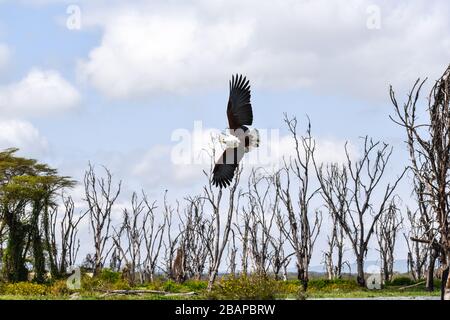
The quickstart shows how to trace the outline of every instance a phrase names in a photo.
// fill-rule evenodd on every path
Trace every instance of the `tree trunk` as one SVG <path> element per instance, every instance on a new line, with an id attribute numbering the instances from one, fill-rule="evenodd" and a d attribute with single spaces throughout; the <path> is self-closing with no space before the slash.
<path id="1" fill-rule="evenodd" d="M 429 265 L 427 271 L 426 283 L 426 287 L 427 291 L 434 291 L 434 276 L 435 266 L 435 262 L 437 258 L 437 254 L 436 250 L 432 249 L 432 251 L 430 255 Z"/>
<path id="2" fill-rule="evenodd" d="M 364 257 L 362 256 L 358 256 L 357 259 L 357 282 L 361 287 L 365 287 L 366 283 L 365 283 L 364 264 Z"/>
<path id="3" fill-rule="evenodd" d="M 442 274 L 441 289 L 441 300 L 450 300 L 450 277 L 448 277 L 449 273 L 449 268 L 448 266 L 443 270 Z"/>
<path id="4" fill-rule="evenodd" d="M 45 280 L 46 275 L 45 266 L 45 257 L 43 251 L 43 247 L 40 235 L 38 230 L 34 230 L 33 232 L 32 239 L 33 250 L 34 262 L 34 269 L 36 274 L 35 279 L 37 283 L 43 283 Z"/>
<path id="5" fill-rule="evenodd" d="M 390 264 L 386 259 L 383 259 L 383 269 L 384 279 L 385 283 L 388 282 L 392 279 L 392 274 Z"/>
<path id="6" fill-rule="evenodd" d="M 7 280 L 11 282 L 27 281 L 28 276 L 28 272 L 25 266 L 24 251 L 25 244 L 26 240 L 25 231 L 26 227 L 19 221 L 15 221 L 13 226 L 9 225 L 9 232 L 7 244 L 7 247 L 4 253 L 3 260 L 4 258 L 4 273 Z"/>
<path id="7" fill-rule="evenodd" d="M 306 292 L 308 285 L 308 280 L 309 282 L 308 275 L 308 274 L 306 270 L 302 267 L 298 265 L 297 267 L 298 271 L 298 281 L 299 279 L 302 286 L 303 291 Z"/>
<path id="8" fill-rule="evenodd" d="M 444 254 L 445 254 L 445 259 L 443 259 L 446 263 L 445 269 L 444 269 L 442 274 L 441 291 L 441 299 L 444 300 L 450 300 L 450 279 L 449 275 L 450 263 L 450 250 L 446 250 Z"/>

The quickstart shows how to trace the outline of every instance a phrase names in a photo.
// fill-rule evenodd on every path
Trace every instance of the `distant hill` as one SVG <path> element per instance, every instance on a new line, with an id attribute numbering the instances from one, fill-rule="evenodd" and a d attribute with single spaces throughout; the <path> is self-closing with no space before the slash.
<path id="1" fill-rule="evenodd" d="M 401 260 L 396 260 L 394 263 L 394 271 L 397 272 L 402 273 L 406 273 L 408 270 L 407 266 L 407 262 L 406 258 Z M 324 273 L 326 272 L 325 267 L 324 265 L 313 265 L 315 266 L 310 266 L 309 271 L 315 273 Z M 380 261 L 370 260 L 372 261 L 366 261 L 365 264 L 365 268 L 366 268 L 372 265 L 380 265 Z M 351 273 L 355 273 L 357 268 L 356 263 L 353 263 L 350 265 L 351 269 Z M 344 272 L 348 274 L 349 271 L 347 266 L 344 267 Z M 288 270 L 291 272 L 296 272 L 295 268 Z"/>

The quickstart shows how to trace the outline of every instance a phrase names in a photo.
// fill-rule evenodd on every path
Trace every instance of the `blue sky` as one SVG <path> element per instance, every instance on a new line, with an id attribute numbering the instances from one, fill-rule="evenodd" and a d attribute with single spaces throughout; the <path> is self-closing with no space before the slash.
<path id="1" fill-rule="evenodd" d="M 306 114 L 311 118 L 314 134 L 321 142 L 337 145 L 331 150 L 318 150 L 330 159 L 339 159 L 346 139 L 357 147 L 359 137 L 367 134 L 395 145 L 391 172 L 398 172 L 406 156 L 402 131 L 387 118 L 392 111 L 388 96 L 388 87 L 391 82 L 398 90 L 400 100 L 417 77 L 430 77 L 432 83 L 447 66 L 450 51 L 449 4 L 445 1 L 313 1 L 287 1 L 279 3 L 252 0 L 248 1 L 112 1 L 0 0 L 0 148 L 19 146 L 22 154 L 46 161 L 58 167 L 61 172 L 80 179 L 88 161 L 110 167 L 130 190 L 143 188 L 157 197 L 167 187 L 175 197 L 181 197 L 204 183 L 201 171 L 176 178 L 177 170 L 185 170 L 170 163 L 171 134 L 178 128 L 192 130 L 194 121 L 203 120 L 203 127 L 223 129 L 226 125 L 225 108 L 228 96 L 228 81 L 232 73 L 245 73 L 251 81 L 256 127 L 263 129 L 280 129 L 281 135 L 286 135 L 282 120 L 283 112 L 299 117 L 299 130 L 305 130 Z M 69 30 L 66 25 L 68 4 L 78 5 L 81 13 L 80 30 Z M 374 29 L 370 19 L 379 23 Z M 150 156 L 152 163 L 144 164 Z"/>

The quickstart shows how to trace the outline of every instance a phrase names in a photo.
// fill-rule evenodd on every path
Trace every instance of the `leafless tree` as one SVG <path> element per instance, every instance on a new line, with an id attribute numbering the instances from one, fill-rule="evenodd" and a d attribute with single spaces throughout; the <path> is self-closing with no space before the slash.
<path id="1" fill-rule="evenodd" d="M 208 283 L 208 290 L 211 290 L 216 279 L 222 259 L 223 254 L 227 245 L 232 226 L 233 217 L 239 205 L 239 199 L 237 189 L 242 171 L 242 164 L 236 170 L 234 180 L 228 188 L 228 192 L 227 213 L 225 217 L 225 223 L 222 230 L 221 210 L 222 212 L 221 202 L 224 191 L 221 189 L 215 190 L 212 183 L 212 174 L 214 166 L 215 155 L 215 151 L 213 148 L 210 157 L 212 159 L 209 171 L 203 171 L 208 181 L 208 182 L 204 187 L 204 198 L 212 210 L 213 218 L 215 224 L 214 231 L 214 238 L 211 240 L 213 244 L 210 265 L 210 273 Z"/>
<path id="2" fill-rule="evenodd" d="M 295 117 L 291 119 L 285 114 L 285 122 L 295 142 L 295 155 L 288 160 L 290 161 L 284 161 L 284 166 L 275 176 L 275 187 L 277 195 L 285 207 L 288 223 L 288 227 L 283 230 L 295 253 L 298 278 L 301 282 L 305 291 L 309 280 L 308 271 L 314 245 L 320 231 L 320 227 L 322 222 L 322 217 L 320 211 L 315 211 L 311 221 L 310 202 L 318 190 L 310 191 L 310 166 L 313 162 L 315 147 L 315 143 L 311 135 L 311 127 L 309 123 L 305 137 L 297 135 L 297 120 Z M 291 184 L 293 178 L 296 179 L 294 187 L 298 187 L 293 192 Z M 295 202 L 297 202 L 299 208 L 296 208 Z"/>
<path id="3" fill-rule="evenodd" d="M 94 274 L 97 274 L 102 268 L 107 258 L 107 254 L 105 254 L 105 250 L 107 243 L 110 238 L 111 214 L 113 206 L 119 195 L 121 190 L 121 180 L 114 189 L 111 172 L 105 167 L 104 168 L 106 177 L 102 177 L 98 178 L 93 167 L 90 163 L 84 177 L 85 199 L 88 205 L 88 209 L 91 227 L 93 232 L 94 244 L 95 251 L 94 258 L 95 263 Z"/>
<path id="4" fill-rule="evenodd" d="M 236 275 L 236 269 L 237 265 L 236 261 L 237 253 L 238 250 L 236 244 L 236 235 L 235 231 L 231 228 L 231 241 L 228 242 L 228 256 L 227 260 L 228 270 L 228 274 L 235 278 Z"/>
<path id="5" fill-rule="evenodd" d="M 430 93 L 428 101 L 428 112 L 429 118 L 427 122 L 422 124 L 418 123 L 417 107 L 421 90 L 426 80 L 417 80 L 408 95 L 407 101 L 401 107 L 397 101 L 393 87 L 390 88 L 390 95 L 395 111 L 395 118 L 391 117 L 393 121 L 405 129 L 407 136 L 407 142 L 412 170 L 416 178 L 424 187 L 424 200 L 430 205 L 434 219 L 438 225 L 439 237 L 437 241 L 440 248 L 440 261 L 444 270 L 441 292 L 442 299 L 450 300 L 450 278 L 448 274 L 450 263 L 450 221 L 449 217 L 450 207 L 450 108 L 450 65 L 441 77 L 437 80 Z"/>
<path id="6" fill-rule="evenodd" d="M 142 266 L 142 253 L 143 255 L 142 245 L 144 241 L 145 231 L 143 220 L 149 213 L 145 212 L 146 208 L 145 203 L 143 199 L 139 199 L 137 193 L 133 192 L 131 200 L 131 208 L 123 208 L 122 222 L 118 230 L 115 230 L 112 239 L 119 253 L 123 258 L 128 269 L 129 279 L 130 283 L 135 284 L 138 280 L 141 284 L 144 282 Z M 121 241 L 122 236 L 126 239 L 124 246 Z"/>
<path id="7" fill-rule="evenodd" d="M 185 253 L 185 265 L 187 277 L 199 280 L 202 278 L 207 262 L 208 257 L 212 254 L 211 240 L 214 235 L 214 222 L 205 216 L 204 211 L 205 199 L 200 196 L 186 198 L 187 205 L 184 211 L 184 215 L 181 220 L 183 233 L 181 243 Z"/>
<path id="8" fill-rule="evenodd" d="M 265 173 L 261 167 L 256 169 L 252 169 L 248 179 L 247 192 L 240 194 L 246 201 L 246 205 L 242 207 L 243 214 L 248 222 L 249 232 L 248 231 L 249 241 L 249 252 L 255 273 L 266 277 L 273 257 L 272 242 L 272 229 L 276 215 L 276 210 L 273 206 L 271 197 L 272 181 L 271 177 Z"/>
<path id="9" fill-rule="evenodd" d="M 428 257 L 426 281 L 426 288 L 430 291 L 434 291 L 434 278 L 436 263 L 441 251 L 441 247 L 438 240 L 439 236 L 439 226 L 434 216 L 428 201 L 425 200 L 427 196 L 424 184 L 414 177 L 414 189 L 413 194 L 417 197 L 418 206 L 416 214 L 420 214 L 418 218 L 414 217 L 415 223 L 415 228 L 419 227 L 414 233 L 414 237 L 410 238 L 411 241 L 415 241 L 424 244 L 428 245 Z"/>
<path id="10" fill-rule="evenodd" d="M 150 202 L 144 192 L 142 192 L 142 198 L 139 199 L 137 193 L 132 193 L 131 209 L 124 208 L 123 213 L 123 220 L 121 225 L 119 231 L 115 231 L 113 238 L 114 244 L 121 259 L 123 259 L 128 270 L 129 280 L 132 283 L 149 281 L 153 281 L 159 255 L 162 246 L 164 230 L 167 222 L 165 217 L 161 223 L 156 224 L 155 219 L 156 202 Z M 125 243 L 123 246 L 120 238 L 125 237 Z"/>
<path id="11" fill-rule="evenodd" d="M 382 272 L 384 276 L 384 281 L 392 281 L 394 262 L 395 257 L 394 254 L 398 231 L 402 227 L 403 219 L 400 211 L 397 205 L 395 196 L 393 197 L 385 212 L 381 214 L 375 226 L 375 233 L 377 238 L 382 266 Z"/>
<path id="12" fill-rule="evenodd" d="M 370 241 L 375 229 L 375 225 L 386 208 L 399 182 L 405 174 L 406 168 L 392 184 L 388 183 L 383 189 L 381 182 L 393 150 L 386 143 L 376 142 L 366 136 L 364 140 L 362 157 L 354 162 L 351 157 L 348 148 L 348 144 L 345 145 L 346 163 L 341 166 L 336 164 L 328 165 L 325 169 L 323 164 L 319 165 L 314 161 L 314 165 L 321 188 L 321 194 L 326 203 L 327 207 L 336 218 L 345 233 L 346 237 L 350 242 L 357 261 L 357 283 L 365 287 L 364 261 Z M 381 198 L 376 204 L 374 199 L 376 190 L 380 190 Z"/>
<path id="13" fill-rule="evenodd" d="M 61 218 L 59 207 L 55 206 L 50 212 L 49 217 L 50 225 L 49 223 L 50 244 L 51 250 L 47 253 L 53 255 L 52 261 L 56 262 L 56 270 L 52 271 L 52 276 L 55 277 L 65 275 L 68 267 L 75 265 L 80 245 L 80 241 L 77 236 L 78 232 L 78 226 L 82 220 L 87 215 L 87 211 L 81 213 L 77 216 L 75 216 L 75 207 L 74 202 L 71 196 L 66 197 L 63 193 L 62 198 L 62 204 L 64 210 Z"/>
<path id="14" fill-rule="evenodd" d="M 275 217 L 275 224 L 277 228 L 276 233 L 270 237 L 270 241 L 273 249 L 272 260 L 272 270 L 276 280 L 283 279 L 285 282 L 287 279 L 287 269 L 292 257 L 296 252 L 292 252 L 288 254 L 285 252 L 286 248 L 286 243 L 288 240 L 285 232 L 288 222 L 286 218 L 282 213 L 280 206 L 279 198 L 277 193 L 275 193 L 275 198 L 271 208 Z M 272 183 L 275 181 L 272 175 Z M 282 273 L 282 276 L 279 274 Z"/>
<path id="15" fill-rule="evenodd" d="M 179 247 L 178 249 L 177 247 L 175 258 L 172 264 L 172 267 L 173 277 L 176 282 L 180 283 L 184 282 L 186 278 L 185 263 L 185 258 L 186 256 L 183 247 Z"/>
<path id="16" fill-rule="evenodd" d="M 124 259 L 118 247 L 114 244 L 112 249 L 111 252 L 110 262 L 109 267 L 112 271 L 119 272 L 122 270 Z"/>
<path id="17" fill-rule="evenodd" d="M 163 243 L 163 238 L 167 223 L 167 216 L 163 216 L 163 221 L 157 224 L 155 220 L 156 215 L 155 210 L 157 209 L 156 202 L 149 202 L 147 197 L 143 191 L 143 203 L 145 206 L 145 214 L 143 218 L 142 225 L 143 240 L 145 247 L 143 259 L 144 271 L 144 279 L 147 281 L 153 282 L 157 267 L 159 257 Z"/>
<path id="18" fill-rule="evenodd" d="M 237 236 L 242 246 L 240 259 L 241 261 L 241 271 L 242 275 L 247 276 L 249 271 L 249 267 L 248 266 L 249 262 L 250 238 L 250 217 L 247 212 L 238 208 L 236 215 L 235 229 L 237 230 Z M 239 195 L 240 199 L 244 195 L 240 191 Z"/>
<path id="19" fill-rule="evenodd" d="M 177 226 L 177 233 L 174 229 L 174 213 L 177 213 L 179 217 L 180 207 L 178 200 L 175 209 L 169 203 L 167 199 L 167 189 L 165 192 L 164 198 L 163 215 L 165 220 L 166 230 L 165 236 L 163 241 L 164 251 L 164 267 L 163 269 L 167 277 L 174 280 L 177 278 L 174 273 L 173 267 L 176 256 L 177 250 L 183 232 L 179 230 L 179 226 Z"/>
<path id="20" fill-rule="evenodd" d="M 345 239 L 344 231 L 337 220 L 335 215 L 330 214 L 330 217 L 332 222 L 331 233 L 327 237 L 327 249 L 323 253 L 323 260 L 326 268 L 328 279 L 341 279 L 344 265 L 349 263 L 346 261 L 344 261 L 345 245 L 344 241 Z"/>
<path id="21" fill-rule="evenodd" d="M 412 276 L 415 281 L 419 280 L 424 278 L 426 266 L 428 258 L 429 249 L 430 249 L 429 243 L 420 241 L 416 241 L 413 239 L 419 239 L 426 231 L 427 226 L 422 223 L 420 211 L 418 210 L 413 212 L 407 208 L 407 217 L 409 224 L 409 232 L 402 235 L 404 235 L 408 250 L 408 256 L 407 261 L 408 265 L 408 269 Z"/>

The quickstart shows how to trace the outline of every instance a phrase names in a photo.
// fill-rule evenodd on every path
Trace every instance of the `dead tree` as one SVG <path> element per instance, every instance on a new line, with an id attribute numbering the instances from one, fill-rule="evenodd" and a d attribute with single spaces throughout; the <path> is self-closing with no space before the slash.
<path id="1" fill-rule="evenodd" d="M 215 224 L 214 229 L 214 237 L 210 240 L 212 243 L 212 253 L 210 263 L 210 271 L 208 283 L 208 290 L 211 290 L 216 279 L 222 259 L 223 254 L 227 245 L 232 226 L 233 217 L 239 204 L 239 197 L 237 197 L 237 189 L 242 171 L 242 165 L 238 166 L 236 169 L 234 180 L 228 188 L 228 204 L 227 213 L 225 217 L 225 221 L 221 221 L 221 202 L 224 190 L 220 189 L 217 192 L 214 188 L 212 182 L 212 174 L 214 166 L 215 155 L 215 151 L 213 148 L 210 158 L 212 159 L 209 171 L 203 171 L 208 181 L 207 185 L 204 186 L 204 193 L 203 197 L 206 201 L 212 210 L 213 220 Z M 224 224 L 222 230 L 222 222 L 226 222 Z"/>
<path id="2" fill-rule="evenodd" d="M 112 271 L 119 272 L 122 270 L 122 265 L 124 260 L 122 255 L 119 250 L 115 244 L 111 252 L 110 262 L 109 267 Z"/>
<path id="3" fill-rule="evenodd" d="M 285 250 L 287 239 L 286 235 L 284 231 L 288 223 L 287 219 L 283 215 L 280 206 L 280 201 L 277 193 L 275 193 L 275 198 L 273 203 L 271 207 L 272 213 L 275 217 L 275 224 L 277 228 L 276 233 L 270 237 L 270 241 L 272 246 L 273 251 L 272 258 L 272 270 L 276 280 L 283 279 L 285 282 L 287 279 L 287 269 L 292 257 L 295 253 L 294 251 L 289 254 L 285 253 Z M 272 175 L 272 183 L 275 181 Z"/>
<path id="4" fill-rule="evenodd" d="M 423 279 L 425 274 L 429 252 L 430 246 L 428 242 L 416 241 L 414 239 L 420 239 L 421 236 L 426 233 L 427 225 L 423 224 L 423 222 L 421 218 L 421 214 L 419 210 L 413 212 L 407 208 L 407 217 L 409 224 L 409 232 L 403 234 L 407 245 L 408 250 L 407 263 L 409 272 L 415 281 Z"/>
<path id="5" fill-rule="evenodd" d="M 128 280 L 131 284 L 135 284 L 138 280 L 141 284 L 144 282 L 141 258 L 142 253 L 142 245 L 144 240 L 145 230 L 143 227 L 143 218 L 146 214 L 145 209 L 146 209 L 145 204 L 143 199 L 138 199 L 136 192 L 133 192 L 131 202 L 131 208 L 123 208 L 122 221 L 119 231 L 115 230 L 112 240 L 119 253 L 122 257 L 127 267 L 129 276 Z M 124 237 L 125 244 L 122 244 L 121 238 Z"/>
<path id="6" fill-rule="evenodd" d="M 273 255 L 272 260 L 272 269 L 275 279 L 276 280 L 280 280 L 287 281 L 288 279 L 288 267 L 290 263 L 292 257 L 295 253 L 293 252 L 289 254 L 286 254 L 284 248 L 279 242 L 273 244 L 275 248 L 276 252 L 277 253 Z"/>
<path id="7" fill-rule="evenodd" d="M 335 215 L 330 214 L 331 222 L 332 220 L 331 234 L 327 236 L 327 249 L 323 253 L 323 259 L 327 272 L 327 276 L 329 280 L 334 279 L 340 279 L 342 276 L 343 268 L 345 264 L 348 264 L 348 262 L 344 261 L 345 245 L 344 241 L 345 239 L 344 231 L 337 220 Z"/>
<path id="8" fill-rule="evenodd" d="M 357 266 L 357 281 L 360 286 L 365 286 L 364 260 L 368 250 L 369 243 L 374 232 L 376 223 L 388 205 L 399 182 L 405 174 L 406 168 L 393 183 L 388 183 L 383 189 L 381 182 L 393 150 L 386 143 L 376 142 L 365 136 L 362 156 L 355 163 L 350 156 L 347 143 L 345 145 L 346 163 L 341 166 L 333 163 L 324 168 L 323 164 L 319 165 L 314 161 L 314 165 L 321 188 L 321 194 L 329 210 L 339 223 L 351 245 L 356 258 Z M 375 193 L 380 190 L 380 200 L 375 204 Z"/>
<path id="9" fill-rule="evenodd" d="M 450 207 L 450 102 L 450 65 L 441 77 L 437 80 L 430 93 L 428 101 L 428 121 L 422 124 L 418 123 L 417 109 L 421 90 L 426 80 L 417 80 L 409 93 L 407 101 L 401 107 L 396 99 L 394 90 L 390 87 L 390 95 L 395 111 L 395 118 L 391 117 L 394 122 L 405 129 L 407 136 L 407 143 L 411 164 L 411 168 L 416 178 L 424 187 L 424 199 L 430 206 L 433 216 L 438 226 L 438 236 L 437 243 L 439 247 L 441 264 L 444 269 L 443 275 L 448 274 L 450 263 L 450 221 L 449 217 Z M 441 294 L 442 299 L 450 300 L 450 277 L 443 277 L 442 282 Z"/>
<path id="10" fill-rule="evenodd" d="M 172 265 L 173 278 L 174 278 L 176 282 L 180 283 L 184 282 L 186 278 L 185 265 L 185 253 L 182 247 L 181 247 L 176 250 L 176 253 L 175 258 Z"/>
<path id="11" fill-rule="evenodd" d="M 164 266 L 163 268 L 164 272 L 169 279 L 176 280 L 176 277 L 174 273 L 173 264 L 179 243 L 181 237 L 183 233 L 182 231 L 175 232 L 173 225 L 174 221 L 173 220 L 174 213 L 177 212 L 179 217 L 180 205 L 178 201 L 176 203 L 176 208 L 174 208 L 168 203 L 167 196 L 168 191 L 166 190 L 164 195 L 164 199 L 163 214 L 165 220 L 166 230 L 165 237 L 163 238 L 164 254 Z"/>
<path id="12" fill-rule="evenodd" d="M 95 266 L 94 269 L 94 274 L 98 274 L 101 270 L 107 258 L 107 254 L 105 254 L 107 243 L 110 238 L 111 214 L 113 206 L 119 195 L 121 190 L 121 180 L 114 189 L 111 172 L 105 167 L 104 168 L 106 177 L 101 177 L 98 179 L 93 167 L 90 163 L 88 169 L 85 173 L 84 179 L 85 195 L 88 208 L 90 223 L 93 233 L 95 254 L 94 255 Z"/>
<path id="13" fill-rule="evenodd" d="M 298 136 L 297 131 L 297 120 L 295 117 L 291 119 L 285 114 L 285 121 L 295 143 L 295 155 L 287 161 L 284 161 L 284 166 L 275 176 L 275 188 L 278 196 L 285 208 L 288 222 L 288 227 L 283 230 L 284 233 L 295 253 L 297 269 L 297 277 L 301 282 L 304 290 L 306 291 L 309 279 L 308 270 L 315 242 L 319 233 L 322 220 L 321 213 L 316 210 L 312 215 L 310 211 L 310 201 L 318 190 L 310 191 L 310 166 L 313 162 L 315 147 L 315 143 L 311 135 L 311 127 L 308 123 L 308 128 L 305 136 Z M 292 179 L 295 179 L 294 189 L 291 185 Z M 298 207 L 294 204 L 298 203 Z"/>
<path id="14" fill-rule="evenodd" d="M 243 276 L 247 276 L 249 272 L 249 259 L 250 251 L 249 253 L 250 247 L 250 217 L 246 211 L 238 209 L 235 216 L 235 220 L 234 226 L 237 233 L 237 237 L 240 242 L 242 247 L 241 252 L 240 258 L 241 264 L 241 273 Z M 241 198 L 243 197 L 243 193 L 244 192 L 240 191 L 238 197 Z"/>
<path id="15" fill-rule="evenodd" d="M 62 198 L 62 204 L 64 210 L 61 218 L 60 207 L 55 207 L 50 213 L 49 220 L 50 249 L 48 253 L 53 255 L 52 261 L 56 262 L 57 274 L 53 274 L 54 277 L 59 276 L 64 276 L 66 273 L 68 268 L 75 265 L 80 245 L 80 241 L 77 236 L 78 232 L 78 226 L 82 220 L 87 215 L 87 211 L 81 213 L 77 216 L 75 216 L 75 205 L 71 196 L 65 197 L 63 193 Z"/>
<path id="16" fill-rule="evenodd" d="M 414 190 L 413 192 L 417 198 L 418 204 L 417 214 L 419 214 L 419 218 L 417 222 L 422 228 L 415 232 L 415 237 L 409 239 L 423 244 L 424 242 L 428 247 L 428 257 L 426 281 L 426 287 L 428 291 L 434 291 L 434 276 L 436 267 L 436 263 L 441 251 L 441 247 L 438 240 L 439 236 L 439 226 L 432 212 L 431 207 L 426 199 L 426 190 L 424 184 L 420 182 L 417 178 L 414 178 Z"/>
<path id="17" fill-rule="evenodd" d="M 272 260 L 272 228 L 274 224 L 276 210 L 273 209 L 271 196 L 272 182 L 271 177 L 264 173 L 262 168 L 252 169 L 249 177 L 246 192 L 239 195 L 246 200 L 246 205 L 242 207 L 245 222 L 248 227 L 248 249 L 253 266 L 254 272 L 259 275 L 266 276 L 270 267 Z"/>
<path id="18" fill-rule="evenodd" d="M 228 274 L 232 276 L 232 277 L 236 277 L 236 269 L 237 265 L 236 262 L 237 252 L 238 250 L 236 244 L 236 236 L 235 232 L 232 228 L 231 231 L 231 241 L 228 242 L 228 255 L 227 260 L 228 270 Z"/>
<path id="19" fill-rule="evenodd" d="M 385 212 L 381 214 L 379 219 L 375 226 L 375 233 L 377 238 L 382 266 L 382 273 L 384 276 L 384 281 L 388 282 L 392 280 L 394 263 L 394 253 L 398 231 L 402 227 L 403 219 L 396 203 L 396 200 L 394 196 Z"/>
<path id="20" fill-rule="evenodd" d="M 157 265 L 163 242 L 163 238 L 167 223 L 167 216 L 163 216 L 163 221 L 156 225 L 155 216 L 155 210 L 157 209 L 156 202 L 150 203 L 144 192 L 143 193 L 143 203 L 145 206 L 145 212 L 142 223 L 142 229 L 144 245 L 145 246 L 143 262 L 144 268 L 144 279 L 147 281 L 153 282 L 157 267 Z"/>
<path id="21" fill-rule="evenodd" d="M 207 264 L 208 257 L 212 254 L 212 248 L 210 242 L 214 235 L 214 223 L 204 215 L 204 211 L 205 199 L 199 196 L 186 198 L 187 204 L 184 215 L 181 220 L 183 232 L 183 234 L 181 242 L 186 254 L 186 272 L 188 278 L 193 278 L 197 280 L 201 279 Z"/>

